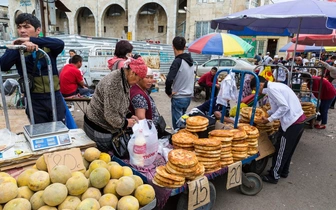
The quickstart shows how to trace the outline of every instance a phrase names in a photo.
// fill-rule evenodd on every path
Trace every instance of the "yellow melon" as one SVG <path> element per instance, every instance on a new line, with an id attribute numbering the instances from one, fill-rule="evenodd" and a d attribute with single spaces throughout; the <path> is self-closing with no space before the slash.
<path id="1" fill-rule="evenodd" d="M 37 171 L 32 174 L 31 175 L 28 180 L 28 187 L 33 191 L 37 191 L 44 190 L 50 183 L 50 177 L 48 173 L 44 171 Z"/>
<path id="2" fill-rule="evenodd" d="M 110 206 L 104 206 L 99 209 L 100 210 L 114 210 L 116 209 Z"/>
<path id="3" fill-rule="evenodd" d="M 68 166 L 62 165 L 55 165 L 57 166 L 53 167 L 49 173 L 50 177 L 52 183 L 60 183 L 65 184 L 68 179 L 73 175 L 71 175 L 71 171 Z"/>
<path id="4" fill-rule="evenodd" d="M 0 184 L 0 204 L 6 203 L 7 202 L 13 199 L 17 196 L 18 192 L 18 188 L 17 185 L 11 182 L 4 182 Z"/>
<path id="5" fill-rule="evenodd" d="M 66 186 L 68 190 L 69 195 L 80 195 L 85 192 L 88 188 L 89 184 L 87 178 L 82 174 L 83 175 L 79 175 L 73 176 L 67 180 L 66 185 Z"/>
<path id="6" fill-rule="evenodd" d="M 45 188 L 43 195 L 43 200 L 47 205 L 52 206 L 56 206 L 60 204 L 64 201 L 68 194 L 68 192 L 67 188 L 64 184 L 58 183 L 54 183 Z"/>
<path id="7" fill-rule="evenodd" d="M 101 167 L 103 167 L 107 169 L 108 167 L 107 163 L 102 160 L 95 160 L 91 162 L 89 166 L 89 169 L 90 173 L 95 169 Z"/>
<path id="8" fill-rule="evenodd" d="M 76 208 L 76 210 L 98 210 L 100 209 L 100 205 L 98 201 L 93 198 L 86 198 L 85 200 L 81 201 L 81 202 Z"/>
<path id="9" fill-rule="evenodd" d="M 143 184 L 144 184 L 142 179 L 140 179 L 142 178 L 137 175 L 132 175 L 129 177 L 133 178 L 133 179 L 135 182 L 135 189 L 137 189 L 137 187 L 138 187 Z"/>
<path id="10" fill-rule="evenodd" d="M 105 194 L 109 193 L 113 194 L 117 196 L 119 196 L 116 191 L 116 182 L 119 180 L 117 179 L 110 179 L 107 185 L 104 187 L 103 192 Z"/>
<path id="11" fill-rule="evenodd" d="M 108 168 L 111 175 L 111 178 L 116 179 L 118 179 L 123 176 L 124 170 L 123 172 L 123 167 L 119 165 L 115 164 L 114 165 L 110 165 L 110 167 Z"/>
<path id="12" fill-rule="evenodd" d="M 81 199 L 81 200 L 85 200 L 87 198 L 93 198 L 97 200 L 99 200 L 101 197 L 101 193 L 99 189 L 92 187 L 90 187 L 82 194 Z"/>
<path id="13" fill-rule="evenodd" d="M 121 165 L 119 163 L 114 161 L 110 161 L 108 164 L 107 162 L 108 166 L 117 165 Z"/>
<path id="14" fill-rule="evenodd" d="M 67 196 L 65 200 L 58 206 L 58 210 L 68 209 L 73 210 L 77 209 L 76 208 L 81 202 L 80 198 L 79 198 L 75 196 Z"/>
<path id="15" fill-rule="evenodd" d="M 48 169 L 47 170 L 47 165 L 46 163 L 43 155 L 42 155 L 37 159 L 36 164 L 36 168 L 39 170 L 47 171 Z"/>
<path id="16" fill-rule="evenodd" d="M 17 185 L 17 183 L 16 179 L 10 176 L 2 176 L 4 177 L 0 177 L 0 184 L 4 182 L 11 182 Z"/>
<path id="17" fill-rule="evenodd" d="M 110 179 L 110 175 L 109 171 L 105 168 L 95 168 L 90 174 L 90 175 L 89 179 L 92 186 L 96 188 L 102 188 L 106 186 Z"/>
<path id="18" fill-rule="evenodd" d="M 110 206 L 114 208 L 116 208 L 117 207 L 118 199 L 114 194 L 108 193 L 106 194 L 104 194 L 99 200 L 99 201 L 100 206 Z"/>
<path id="19" fill-rule="evenodd" d="M 18 193 L 17 198 L 24 198 L 28 200 L 29 200 L 34 193 L 33 191 L 28 188 L 28 186 L 23 186 L 18 188 Z"/>
<path id="20" fill-rule="evenodd" d="M 71 173 L 71 175 L 72 177 L 77 176 L 83 176 L 85 175 L 81 172 L 79 171 L 75 171 Z"/>
<path id="21" fill-rule="evenodd" d="M 82 156 L 84 166 L 87 170 L 90 164 L 90 162 L 89 162 L 83 157 Z"/>
<path id="22" fill-rule="evenodd" d="M 153 201 L 155 197 L 155 193 L 154 189 L 151 185 L 147 184 L 143 184 L 136 189 L 134 194 L 135 198 L 139 201 L 140 206 L 144 206 Z"/>
<path id="23" fill-rule="evenodd" d="M 30 168 L 25 170 L 17 177 L 17 183 L 19 187 L 24 186 L 28 186 L 28 182 L 30 175 L 39 170 L 32 168 Z"/>
<path id="24" fill-rule="evenodd" d="M 123 166 L 123 176 L 129 176 L 133 175 L 133 172 L 131 168 L 127 166 Z"/>
<path id="25" fill-rule="evenodd" d="M 38 210 L 57 210 L 57 208 L 55 207 L 53 207 L 45 205 L 45 206 L 40 207 Z"/>
<path id="26" fill-rule="evenodd" d="M 117 207 L 118 210 L 138 210 L 139 208 L 139 204 L 138 200 L 134 197 L 129 195 L 130 196 L 125 196 L 121 198 L 118 202 Z"/>
<path id="27" fill-rule="evenodd" d="M 125 177 L 121 177 L 116 183 L 116 192 L 121 196 L 131 195 L 135 188 L 135 184 L 134 180 L 131 177 L 127 176 L 123 176 Z"/>
<path id="28" fill-rule="evenodd" d="M 99 159 L 101 153 L 97 148 L 91 147 L 89 148 L 87 148 L 84 152 L 83 157 L 89 162 L 93 162 L 91 161 L 95 160 Z"/>
<path id="29" fill-rule="evenodd" d="M 11 175 L 5 172 L 0 172 L 0 177 L 11 177 Z"/>
<path id="30" fill-rule="evenodd" d="M 30 202 L 26 199 L 22 198 L 16 198 L 12 200 L 7 203 L 6 204 L 3 209 L 4 210 L 31 210 L 31 206 Z"/>
<path id="31" fill-rule="evenodd" d="M 29 200 L 33 210 L 37 210 L 41 207 L 45 205 L 45 204 L 42 197 L 43 196 L 43 192 L 44 192 L 42 189 L 41 191 L 35 192 L 31 198 L 29 199 L 31 200 Z"/>
<path id="32" fill-rule="evenodd" d="M 111 156 L 107 153 L 102 152 L 100 155 L 99 159 L 105 161 L 103 162 L 109 163 L 111 160 Z"/>

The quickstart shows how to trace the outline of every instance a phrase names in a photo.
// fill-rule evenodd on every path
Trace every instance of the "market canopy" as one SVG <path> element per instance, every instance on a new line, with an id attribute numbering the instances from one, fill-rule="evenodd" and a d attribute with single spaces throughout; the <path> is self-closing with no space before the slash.
<path id="1" fill-rule="evenodd" d="M 299 34 L 297 39 L 296 37 L 292 38 L 292 42 L 297 42 L 298 44 L 307 45 L 326 46 L 336 46 L 336 30 L 332 30 L 334 31 L 330 34 L 320 35 L 322 34 Z"/>

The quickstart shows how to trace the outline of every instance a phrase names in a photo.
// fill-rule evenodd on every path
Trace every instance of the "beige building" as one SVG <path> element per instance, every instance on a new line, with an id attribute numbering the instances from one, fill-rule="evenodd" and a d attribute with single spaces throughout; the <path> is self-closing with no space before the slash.
<path id="1" fill-rule="evenodd" d="M 8 11 L 8 7 L 6 6 L 1 6 L 0 4 L 0 40 L 8 40 L 10 39 L 9 34 L 9 22 Z"/>
<path id="2" fill-rule="evenodd" d="M 212 19 L 257 6 L 269 3 L 269 0 L 81 0 L 73 1 L 57 0 L 63 5 L 48 3 L 41 0 L 10 0 L 9 5 L 8 16 L 12 17 L 10 23 L 11 32 L 15 38 L 17 35 L 14 24 L 15 16 L 22 12 L 34 13 L 44 20 L 43 32 L 47 35 L 64 34 L 77 34 L 85 36 L 92 36 L 122 38 L 131 40 L 170 44 L 172 39 L 177 35 L 186 37 L 187 42 L 191 42 L 204 35 L 216 31 L 210 28 L 210 22 Z M 274 55 L 278 51 L 280 47 L 287 43 L 289 37 L 255 37 L 256 43 L 256 52 L 274 51 Z M 36 1 L 44 4 L 44 13 L 40 16 Z M 277 41 L 276 47 L 272 43 L 272 50 L 268 49 L 268 39 Z M 68 13 L 60 10 L 64 10 L 69 9 Z"/>

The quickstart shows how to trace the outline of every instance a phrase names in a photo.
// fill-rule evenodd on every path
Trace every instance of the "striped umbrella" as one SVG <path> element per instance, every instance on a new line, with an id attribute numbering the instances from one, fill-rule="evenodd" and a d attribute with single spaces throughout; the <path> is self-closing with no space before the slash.
<path id="1" fill-rule="evenodd" d="M 248 43 L 241 38 L 233 34 L 217 33 L 212 33 L 201 37 L 193 42 L 188 46 L 188 50 L 189 52 L 193 52 L 199 54 L 222 55 L 238 55 L 243 54 L 249 51 L 253 46 Z"/>

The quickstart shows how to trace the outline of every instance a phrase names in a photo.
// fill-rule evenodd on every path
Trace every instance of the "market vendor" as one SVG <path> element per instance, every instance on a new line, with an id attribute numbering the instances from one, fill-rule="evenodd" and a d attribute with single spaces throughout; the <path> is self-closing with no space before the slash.
<path id="1" fill-rule="evenodd" d="M 336 89 L 336 61 L 333 62 L 333 65 L 329 65 L 328 63 L 323 61 L 319 61 L 319 63 L 320 63 L 327 69 L 326 76 L 328 79 L 328 81 L 332 83 L 335 89 Z M 335 97 L 330 106 L 331 109 L 333 109 L 335 108 L 335 103 L 336 99 Z"/>
<path id="2" fill-rule="evenodd" d="M 301 103 L 293 90 L 286 85 L 282 83 L 266 81 L 266 79 L 259 76 L 260 85 L 259 88 L 259 94 L 267 94 L 271 108 L 268 112 L 269 118 L 263 117 L 261 122 L 265 124 L 276 120 L 280 120 L 279 134 L 275 146 L 275 153 L 273 156 L 272 165 L 268 174 L 262 177 L 263 181 L 276 184 L 281 177 L 286 178 L 289 173 L 289 168 L 292 156 L 304 130 L 304 122 L 306 118 L 302 109 Z M 252 90 L 256 90 L 256 78 L 252 78 L 250 85 Z"/>
<path id="3" fill-rule="evenodd" d="M 123 68 L 119 71 L 113 71 L 102 79 L 98 84 L 95 90 L 95 93 L 92 98 L 90 103 L 87 108 L 84 118 L 84 130 L 88 137 L 95 141 L 99 150 L 105 152 L 112 151 L 112 137 L 122 130 L 124 130 L 128 127 L 133 127 L 139 118 L 131 114 L 129 110 L 130 100 L 129 96 L 130 94 L 130 87 L 136 84 L 141 79 L 145 78 L 147 73 L 147 67 L 142 58 L 141 57 L 136 59 L 128 58 L 123 64 Z"/>
<path id="4" fill-rule="evenodd" d="M 306 74 L 301 77 L 307 82 L 307 87 L 311 87 L 311 81 L 312 83 L 312 91 L 314 95 L 316 98 L 320 98 L 321 102 L 319 106 L 319 109 L 320 115 L 317 116 L 314 127 L 317 129 L 326 129 L 326 127 L 328 116 L 328 111 L 330 106 L 332 102 L 336 96 L 336 91 L 333 85 L 325 78 L 322 79 L 322 88 L 319 94 L 319 90 L 321 81 L 321 77 L 314 76 L 313 75 L 311 79 L 308 77 L 305 78 Z"/>

